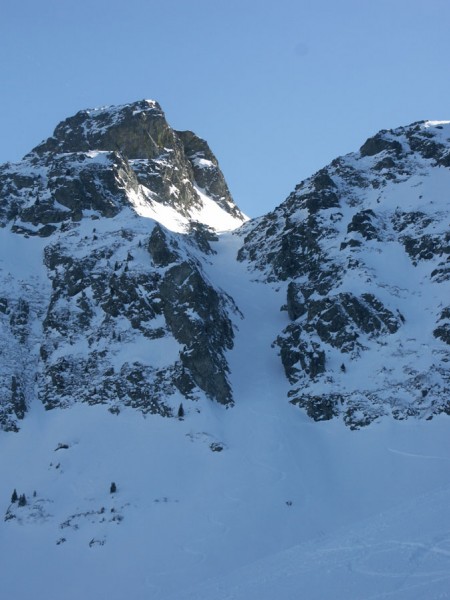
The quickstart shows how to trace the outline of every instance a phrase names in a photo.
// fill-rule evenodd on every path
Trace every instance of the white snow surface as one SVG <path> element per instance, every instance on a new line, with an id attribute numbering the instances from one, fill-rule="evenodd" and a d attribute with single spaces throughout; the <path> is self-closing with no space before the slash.
<path id="1" fill-rule="evenodd" d="M 189 218 L 182 215 L 175 209 L 169 205 L 165 205 L 152 199 L 152 192 L 144 186 L 140 186 L 138 191 L 130 189 L 126 191 L 130 204 L 137 214 L 142 217 L 152 219 L 158 222 L 168 229 L 178 233 L 184 233 L 189 230 L 190 223 L 195 222 L 199 222 L 218 232 L 231 231 L 242 225 L 249 218 L 244 215 L 241 217 L 236 217 L 226 211 L 222 208 L 201 189 L 196 187 L 200 202 L 198 207 L 192 207 L 189 211 Z"/>
<path id="2" fill-rule="evenodd" d="M 2 596 L 16 600 L 27 600 L 33 596 L 50 600 L 96 600 L 103 597 L 112 600 L 276 600 L 375 600 L 441 600 L 450 597 L 450 453 L 448 416 L 439 416 L 430 421 L 383 419 L 358 431 L 351 431 L 339 420 L 316 423 L 285 400 L 289 387 L 272 342 L 289 318 L 278 310 L 285 297 L 284 283 L 276 287 L 250 280 L 243 264 L 234 263 L 240 238 L 228 232 L 215 245 L 218 254 L 211 256 L 207 275 L 233 296 L 244 318 L 235 317 L 236 340 L 228 356 L 236 406 L 229 410 L 208 401 L 186 404 L 184 420 L 147 417 L 128 408 L 115 416 L 101 406 L 74 405 L 71 409 L 46 411 L 35 401 L 18 434 L 0 432 L 0 479 L 2 483 L 0 532 Z M 27 496 L 27 507 L 9 506 L 13 488 Z M 223 451 L 211 452 L 211 444 L 219 444 Z M 117 493 L 110 494 L 110 483 L 117 483 Z M 172 354 L 177 349 L 168 345 L 163 351 Z M 152 351 L 136 345 L 135 352 Z"/>
<path id="3" fill-rule="evenodd" d="M 218 232 L 231 231 L 241 226 L 243 222 L 247 221 L 248 217 L 242 214 L 242 218 L 237 218 L 224 210 L 200 188 L 197 185 L 195 188 L 201 200 L 201 207 L 197 209 L 191 209 L 190 214 L 192 219 L 208 226 Z"/>

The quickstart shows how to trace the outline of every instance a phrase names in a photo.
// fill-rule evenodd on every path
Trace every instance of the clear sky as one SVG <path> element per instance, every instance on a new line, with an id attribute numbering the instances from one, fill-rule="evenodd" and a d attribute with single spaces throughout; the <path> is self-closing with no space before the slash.
<path id="1" fill-rule="evenodd" d="M 237 204 L 250 216 L 260 215 L 281 203 L 297 183 L 337 156 L 358 149 L 365 139 L 380 129 L 394 127 L 422 119 L 450 119 L 450 0 L 141 0 L 3 0 L 0 19 L 0 162 L 17 160 L 50 134 L 59 121 L 81 109 L 148 98 L 159 100 L 170 124 L 177 129 L 190 129 L 207 140 L 220 163 Z"/>

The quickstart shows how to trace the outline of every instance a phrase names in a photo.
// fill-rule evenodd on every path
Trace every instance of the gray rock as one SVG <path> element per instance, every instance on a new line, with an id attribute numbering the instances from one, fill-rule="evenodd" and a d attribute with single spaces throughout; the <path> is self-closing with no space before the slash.
<path id="1" fill-rule="evenodd" d="M 232 393 L 227 377 L 228 368 L 223 352 L 232 347 L 233 331 L 231 322 L 226 312 L 226 305 L 220 295 L 206 280 L 199 269 L 195 265 L 184 262 L 167 270 L 160 287 L 163 310 L 166 321 L 174 336 L 184 347 L 180 357 L 183 365 L 192 376 L 193 381 L 210 397 L 222 404 L 233 404 Z"/>
<path id="2" fill-rule="evenodd" d="M 387 132 L 380 132 L 380 133 L 370 138 L 361 146 L 360 151 L 361 156 L 365 157 L 369 156 L 373 156 L 380 153 L 384 151 L 392 151 L 394 154 L 399 155 L 402 153 L 402 147 L 400 142 L 396 140 L 392 140 L 386 139 L 383 134 Z"/>

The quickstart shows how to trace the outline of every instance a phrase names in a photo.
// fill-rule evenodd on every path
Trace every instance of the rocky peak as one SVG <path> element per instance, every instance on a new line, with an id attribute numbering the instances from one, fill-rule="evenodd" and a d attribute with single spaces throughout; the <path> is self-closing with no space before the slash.
<path id="1" fill-rule="evenodd" d="M 134 103 L 79 111 L 76 115 L 66 119 L 57 126 L 52 136 L 35 148 L 29 156 L 43 156 L 47 153 L 58 154 L 95 151 L 115 152 L 131 161 L 139 182 L 152 188 L 158 173 L 171 182 L 169 189 L 159 186 L 158 191 L 163 202 L 170 194 L 170 188 L 176 183 L 178 188 L 192 204 L 199 204 L 199 198 L 194 189 L 186 190 L 182 180 L 187 178 L 211 198 L 224 210 L 236 218 L 242 220 L 242 214 L 234 203 L 216 158 L 206 142 L 190 131 L 175 131 L 168 125 L 163 111 L 158 103 L 152 100 L 143 100 Z M 181 172 L 177 178 L 176 170 Z M 168 164 L 173 168 L 167 169 Z"/>
<path id="2" fill-rule="evenodd" d="M 118 151 L 129 159 L 152 159 L 160 155 L 161 148 L 174 146 L 174 133 L 167 123 L 163 112 L 157 102 L 150 100 L 143 100 L 134 103 L 117 106 L 111 106 L 94 109 L 82 110 L 58 124 L 52 136 L 33 149 L 32 154 L 42 155 L 47 152 L 60 153 L 98 151 Z"/>
<path id="3" fill-rule="evenodd" d="M 2 206 L 0 215 L 4 222 L 12 218 L 17 219 L 19 230 L 28 230 L 31 234 L 48 235 L 57 224 L 68 219 L 79 220 L 85 211 L 95 211 L 102 216 L 113 216 L 129 205 L 142 216 L 157 216 L 159 204 L 169 207 L 175 212 L 166 213 L 165 225 L 172 223 L 175 228 L 188 230 L 194 221 L 218 229 L 227 229 L 239 226 L 246 218 L 234 203 L 215 157 L 206 142 L 191 132 L 176 132 L 169 125 L 158 103 L 151 100 L 143 100 L 131 104 L 84 110 L 60 123 L 50 138 L 40 144 L 17 165 L 6 165 L 0 172 L 0 191 L 9 203 Z"/>
<path id="4" fill-rule="evenodd" d="M 360 148 L 361 157 L 372 157 L 384 152 L 399 158 L 403 154 L 416 153 L 426 159 L 434 159 L 436 163 L 445 166 L 450 166 L 450 151 L 448 144 L 450 137 L 450 121 L 419 121 L 405 127 L 401 127 L 393 130 L 383 130 L 367 140 Z M 388 166 L 393 166 L 390 162 Z"/>

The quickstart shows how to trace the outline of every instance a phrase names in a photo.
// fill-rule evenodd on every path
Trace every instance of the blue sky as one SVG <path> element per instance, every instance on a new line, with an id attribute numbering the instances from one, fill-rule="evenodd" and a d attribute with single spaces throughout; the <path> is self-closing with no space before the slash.
<path id="1" fill-rule="evenodd" d="M 278 205 L 300 180 L 312 174 L 337 156 L 355 150 L 378 129 L 400 126 L 421 119 L 449 119 L 450 3 L 446 0 L 292 0 L 265 1 L 243 0 L 29 0 L 16 2 L 4 0 L 0 24 L 0 162 L 15 161 L 52 132 L 58 121 L 84 108 L 151 98 L 159 100 L 170 124 L 177 129 L 190 129 L 206 139 L 218 158 L 236 202 L 250 216 L 258 216 Z"/>

